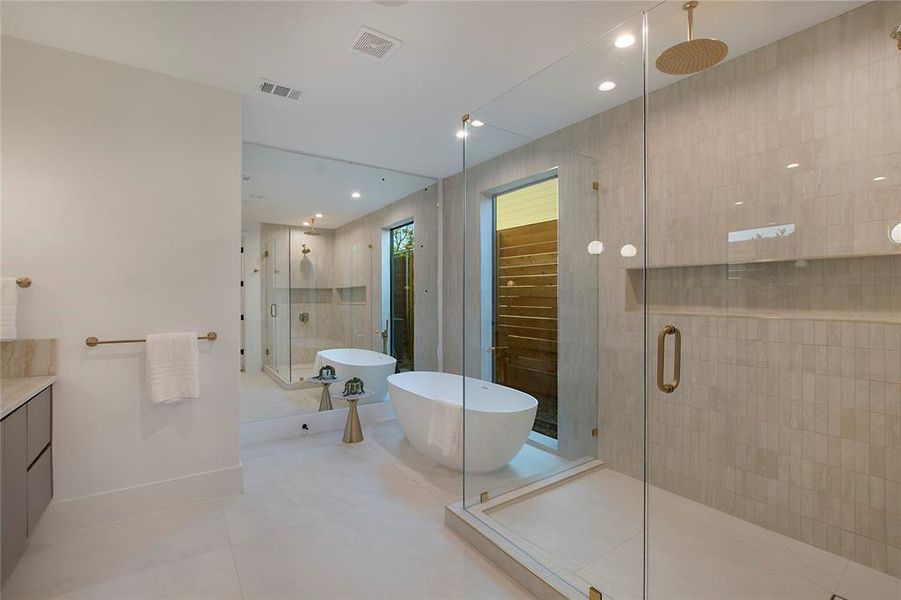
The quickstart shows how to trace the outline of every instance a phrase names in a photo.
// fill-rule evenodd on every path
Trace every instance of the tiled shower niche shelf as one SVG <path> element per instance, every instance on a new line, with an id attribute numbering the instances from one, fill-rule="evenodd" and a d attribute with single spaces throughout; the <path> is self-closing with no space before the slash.
<path id="1" fill-rule="evenodd" d="M 308 304 L 325 304 L 332 303 L 333 293 L 332 288 L 291 288 L 291 303 Z"/>
<path id="2" fill-rule="evenodd" d="M 366 304 L 367 300 L 367 291 L 366 286 L 353 286 L 351 287 L 339 287 L 335 288 L 336 304 Z"/>
<path id="3" fill-rule="evenodd" d="M 804 319 L 901 324 L 901 254 L 869 257 L 838 258 L 689 266 L 653 267 L 647 270 L 647 306 L 649 314 L 692 316 L 719 316 L 773 319 Z M 639 269 L 626 269 L 625 304 L 627 312 L 640 312 L 642 304 L 643 271 Z"/>

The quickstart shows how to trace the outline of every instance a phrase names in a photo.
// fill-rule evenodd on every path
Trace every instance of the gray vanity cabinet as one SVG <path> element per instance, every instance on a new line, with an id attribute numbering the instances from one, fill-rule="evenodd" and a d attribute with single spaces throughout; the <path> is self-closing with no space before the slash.
<path id="1" fill-rule="evenodd" d="M 0 432 L 2 448 L 2 463 L 0 467 L 0 541 L 0 576 L 5 584 L 25 549 L 28 538 L 32 533 L 52 497 L 53 491 L 52 456 L 52 387 L 47 387 L 0 421 Z"/>
<path id="2" fill-rule="evenodd" d="M 2 580 L 5 582 L 24 550 L 28 532 L 27 505 L 27 411 L 23 405 L 0 422 L 2 441 L 2 461 L 0 477 L 2 485 L 0 512 L 0 558 L 2 558 Z"/>

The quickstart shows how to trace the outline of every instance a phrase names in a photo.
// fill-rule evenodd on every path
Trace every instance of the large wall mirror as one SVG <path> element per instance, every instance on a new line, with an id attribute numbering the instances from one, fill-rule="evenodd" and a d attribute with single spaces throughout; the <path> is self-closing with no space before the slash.
<path id="1" fill-rule="evenodd" d="M 434 179 L 348 162 L 246 143 L 243 148 L 243 291 L 242 422 L 248 422 L 345 407 L 345 384 L 354 377 L 363 381 L 365 392 L 360 405 L 385 400 L 388 376 L 394 372 L 437 367 L 437 231 L 438 189 Z M 317 377 L 325 366 L 334 368 L 334 379 Z"/>

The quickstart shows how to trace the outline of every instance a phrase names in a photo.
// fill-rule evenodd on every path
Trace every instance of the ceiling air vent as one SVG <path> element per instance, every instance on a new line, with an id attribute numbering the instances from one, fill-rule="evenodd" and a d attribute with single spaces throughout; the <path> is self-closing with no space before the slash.
<path id="1" fill-rule="evenodd" d="M 402 42 L 397 39 L 367 27 L 362 27 L 357 33 L 352 48 L 354 51 L 380 61 L 385 61 L 393 55 L 400 46 Z"/>
<path id="2" fill-rule="evenodd" d="M 259 92 L 266 94 L 284 98 L 296 101 L 300 99 L 302 93 L 300 89 L 282 84 L 266 79 L 260 79 L 258 86 Z"/>

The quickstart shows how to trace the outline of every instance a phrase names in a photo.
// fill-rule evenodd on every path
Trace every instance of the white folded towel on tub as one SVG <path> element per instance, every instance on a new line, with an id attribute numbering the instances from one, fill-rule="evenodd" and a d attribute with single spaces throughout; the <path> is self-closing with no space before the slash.
<path id="1" fill-rule="evenodd" d="M 182 333 L 149 334 L 146 339 L 146 367 L 151 399 L 155 403 L 172 403 L 183 399 L 199 397 L 199 365 L 197 332 L 185 332 Z"/>
<path id="2" fill-rule="evenodd" d="M 458 452 L 462 444 L 463 414 L 463 407 L 460 403 L 440 398 L 431 398 L 430 402 L 431 406 L 427 439 L 427 444 L 438 448 L 445 457 L 453 456 Z"/>
<path id="3" fill-rule="evenodd" d="M 17 312 L 18 286 L 15 278 L 3 278 L 0 281 L 0 339 L 5 340 L 14 340 L 17 336 Z"/>

